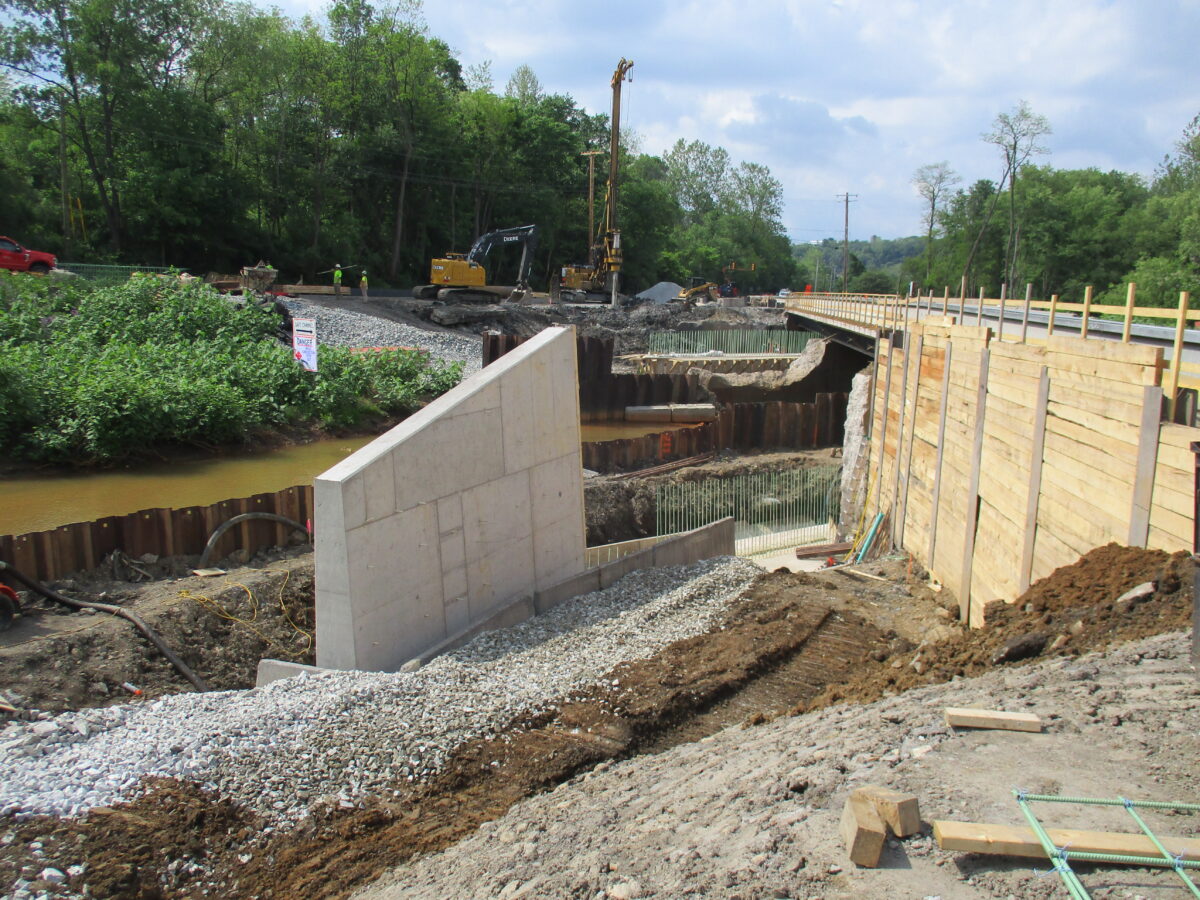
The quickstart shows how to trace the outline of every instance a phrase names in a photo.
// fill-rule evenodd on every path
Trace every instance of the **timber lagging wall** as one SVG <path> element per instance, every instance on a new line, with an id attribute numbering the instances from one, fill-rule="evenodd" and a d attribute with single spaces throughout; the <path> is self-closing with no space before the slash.
<path id="1" fill-rule="evenodd" d="M 1194 509 L 1194 458 L 1188 444 L 1200 439 L 1200 429 L 1162 423 L 1162 350 L 1146 346 L 1071 338 L 1052 338 L 1040 346 L 994 340 L 990 329 L 927 322 L 879 341 L 866 513 L 890 512 L 893 542 L 921 562 L 958 597 L 963 621 L 982 625 L 985 605 L 994 600 L 1012 601 L 1034 582 L 1108 541 L 1169 550 L 1192 550 Z"/>

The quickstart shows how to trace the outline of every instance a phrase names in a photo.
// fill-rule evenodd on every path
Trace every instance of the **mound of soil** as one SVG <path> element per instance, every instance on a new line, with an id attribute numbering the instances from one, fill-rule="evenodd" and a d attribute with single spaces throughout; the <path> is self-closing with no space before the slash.
<path id="1" fill-rule="evenodd" d="M 314 593 L 312 554 L 259 561 L 262 568 L 245 567 L 216 578 L 186 577 L 139 584 L 100 578 L 95 572 L 58 585 L 63 592 L 74 597 L 117 603 L 136 611 L 201 678 L 217 691 L 254 686 L 258 662 L 263 656 L 313 663 Z M 105 614 L 72 611 L 51 602 L 29 599 L 23 603 L 23 614 L 13 629 L 0 635 L 0 685 L 19 708 L 55 711 L 128 703 L 132 696 L 121 686 L 127 682 L 141 691 L 144 699 L 194 689 L 129 622 Z"/>
<path id="2" fill-rule="evenodd" d="M 796 706 L 794 714 L 837 702 L 865 703 L 922 685 L 978 675 L 992 668 L 1055 655 L 1077 655 L 1150 635 L 1188 628 L 1191 622 L 1193 564 L 1189 553 L 1123 547 L 1114 543 L 1096 549 L 1031 586 L 1014 604 L 997 603 L 987 607 L 985 628 L 961 632 L 945 640 L 883 654 L 875 653 L 871 665 L 844 684 L 831 687 L 810 703 Z M 1153 583 L 1153 592 L 1136 602 L 1117 602 L 1124 593 L 1145 583 Z"/>

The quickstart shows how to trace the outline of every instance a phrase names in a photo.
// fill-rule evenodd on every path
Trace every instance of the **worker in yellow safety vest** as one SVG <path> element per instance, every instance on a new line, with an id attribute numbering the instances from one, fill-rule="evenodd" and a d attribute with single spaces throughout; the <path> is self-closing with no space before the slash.
<path id="1" fill-rule="evenodd" d="M 364 299 L 368 297 L 368 278 L 366 270 L 364 269 L 361 276 L 360 283 L 360 288 L 361 294 Z"/>
<path id="2" fill-rule="evenodd" d="M 342 282 L 342 271 L 340 264 L 336 264 L 333 273 L 333 281 L 335 297 L 340 297 Z"/>

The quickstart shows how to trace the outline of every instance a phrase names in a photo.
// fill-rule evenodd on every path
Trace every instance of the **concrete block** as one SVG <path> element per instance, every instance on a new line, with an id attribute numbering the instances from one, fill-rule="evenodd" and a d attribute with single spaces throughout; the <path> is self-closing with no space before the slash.
<path id="1" fill-rule="evenodd" d="M 349 479 L 341 486 L 342 504 L 342 523 L 344 528 L 349 529 L 357 527 L 366 521 L 366 508 L 364 476 L 360 473 Z"/>
<path id="2" fill-rule="evenodd" d="M 256 676 L 256 687 L 261 687 L 273 682 L 305 673 L 318 673 L 330 670 L 324 668 L 294 662 L 264 658 L 259 661 Z"/>
<path id="3" fill-rule="evenodd" d="M 539 589 L 534 596 L 534 602 L 536 613 L 541 614 L 572 598 L 600 590 L 600 570 L 596 568 L 585 571 L 565 579 L 547 588 Z"/>
<path id="4" fill-rule="evenodd" d="M 463 532 L 460 528 L 448 533 L 443 533 L 440 537 L 440 566 L 443 573 L 452 570 L 465 568 L 466 554 Z"/>
<path id="5" fill-rule="evenodd" d="M 354 626 L 355 610 L 351 604 L 349 590 L 340 593 L 318 583 L 318 599 L 315 609 L 315 627 L 316 631 L 315 654 L 317 665 L 333 669 L 353 669 L 358 668 Z"/>
<path id="6" fill-rule="evenodd" d="M 461 495 L 464 537 L 473 557 L 483 557 L 532 534 L 532 519 L 529 471 L 522 470 L 463 491 Z"/>
<path id="7" fill-rule="evenodd" d="M 533 536 L 526 533 L 484 557 L 468 561 L 467 574 L 472 621 L 478 621 L 492 614 L 509 599 L 526 591 L 532 594 L 534 565 L 533 552 Z"/>
<path id="8" fill-rule="evenodd" d="M 535 584 L 538 588 L 553 584 L 580 571 L 585 565 L 585 536 L 582 524 L 573 515 L 565 519 L 536 528 L 533 535 L 534 549 Z"/>
<path id="9" fill-rule="evenodd" d="M 501 405 L 501 396 L 498 381 L 488 380 L 475 388 L 461 401 L 446 413 L 446 418 L 494 409 L 498 409 Z"/>
<path id="10" fill-rule="evenodd" d="M 443 582 L 445 634 L 454 634 L 467 628 L 470 624 L 470 607 L 467 590 L 467 584 L 465 568 L 452 571 L 445 577 Z"/>
<path id="11" fill-rule="evenodd" d="M 346 535 L 343 512 L 343 485 L 318 478 L 314 480 L 314 522 L 319 524 L 314 526 L 314 563 L 317 571 L 321 572 L 322 583 L 319 587 L 344 596 L 349 594 L 349 574 L 346 565 Z"/>

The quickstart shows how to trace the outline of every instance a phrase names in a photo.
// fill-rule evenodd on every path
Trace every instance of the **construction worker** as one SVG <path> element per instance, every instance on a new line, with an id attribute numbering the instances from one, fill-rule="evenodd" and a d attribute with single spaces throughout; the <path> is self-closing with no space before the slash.
<path id="1" fill-rule="evenodd" d="M 333 273 L 333 283 L 335 290 L 335 297 L 340 297 L 342 282 L 342 271 L 340 264 L 336 264 Z"/>
<path id="2" fill-rule="evenodd" d="M 367 271 L 364 269 L 361 275 L 360 284 L 361 295 L 365 300 L 368 296 L 368 278 Z"/>

